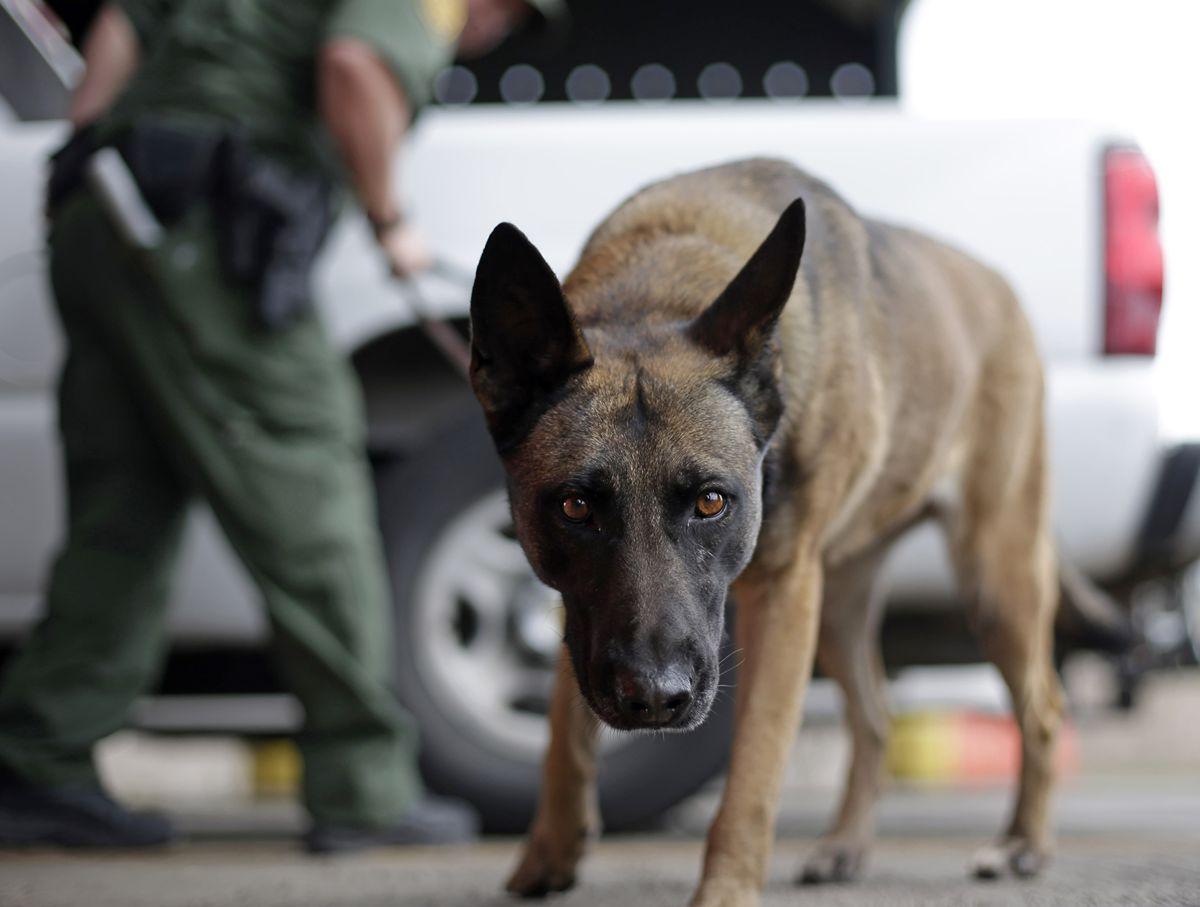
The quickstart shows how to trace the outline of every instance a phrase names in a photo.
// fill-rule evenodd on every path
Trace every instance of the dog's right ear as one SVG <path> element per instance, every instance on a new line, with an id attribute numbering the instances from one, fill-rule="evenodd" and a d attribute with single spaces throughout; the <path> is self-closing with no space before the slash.
<path id="1" fill-rule="evenodd" d="M 472 387 L 483 408 L 494 439 L 502 450 L 506 446 L 504 438 L 513 434 L 535 403 L 563 385 L 570 376 L 592 365 L 593 357 L 570 309 L 556 275 L 526 236 L 512 224 L 502 222 L 490 234 L 478 264 L 471 300 L 471 353 L 470 374 Z"/>

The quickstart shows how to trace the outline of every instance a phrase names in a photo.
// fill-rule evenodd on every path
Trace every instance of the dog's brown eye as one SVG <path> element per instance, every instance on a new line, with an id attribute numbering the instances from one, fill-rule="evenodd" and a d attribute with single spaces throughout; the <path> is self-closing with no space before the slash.
<path id="1" fill-rule="evenodd" d="M 701 494 L 697 499 L 695 505 L 695 514 L 702 518 L 712 518 L 721 514 L 725 509 L 727 505 L 725 496 L 719 492 L 710 490 Z"/>
<path id="2" fill-rule="evenodd" d="M 572 495 L 564 498 L 561 503 L 562 513 L 569 521 L 579 523 L 585 522 L 591 516 L 591 507 L 587 500 L 579 496 Z"/>

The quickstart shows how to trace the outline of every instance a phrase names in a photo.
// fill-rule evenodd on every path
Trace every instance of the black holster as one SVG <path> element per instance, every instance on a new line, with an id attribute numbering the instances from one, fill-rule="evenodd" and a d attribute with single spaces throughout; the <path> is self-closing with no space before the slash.
<path id="1" fill-rule="evenodd" d="M 185 127 L 146 119 L 126 130 L 112 142 L 126 162 L 148 206 L 166 229 L 176 225 L 198 201 L 209 201 L 213 214 L 220 264 L 228 280 L 246 288 L 254 301 L 254 317 L 264 329 L 275 330 L 285 327 L 311 305 L 311 268 L 333 221 L 333 185 L 321 174 L 294 171 L 253 149 L 245 137 L 233 131 Z M 46 205 L 51 215 L 84 180 L 89 158 L 100 147 L 92 128 L 78 131 L 52 158 Z"/>
<path id="2" fill-rule="evenodd" d="M 333 190 L 331 182 L 323 176 L 292 171 L 255 152 L 243 141 L 230 137 L 225 140 L 220 155 L 220 178 L 212 197 L 220 259 L 228 277 L 253 289 L 257 316 L 262 327 L 276 330 L 289 324 L 312 304 L 311 270 L 315 258 L 323 244 L 333 221 Z"/>

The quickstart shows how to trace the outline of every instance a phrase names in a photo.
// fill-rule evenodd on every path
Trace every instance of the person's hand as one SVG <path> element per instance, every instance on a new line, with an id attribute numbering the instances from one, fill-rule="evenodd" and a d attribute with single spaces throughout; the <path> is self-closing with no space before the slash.
<path id="1" fill-rule="evenodd" d="M 377 233 L 377 239 L 387 261 L 390 271 L 395 277 L 402 278 L 410 277 L 430 268 L 433 263 L 432 253 L 422 233 L 406 221 L 402 220 Z"/>

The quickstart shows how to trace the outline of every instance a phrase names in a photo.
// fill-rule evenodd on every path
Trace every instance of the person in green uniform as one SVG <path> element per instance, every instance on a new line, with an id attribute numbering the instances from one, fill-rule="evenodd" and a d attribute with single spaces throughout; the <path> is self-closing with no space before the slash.
<path id="1" fill-rule="evenodd" d="M 58 393 L 68 506 L 66 538 L 49 576 L 46 614 L 11 664 L 0 688 L 0 843 L 141 846 L 165 843 L 173 834 L 164 818 L 125 810 L 103 793 L 91 755 L 94 743 L 122 726 L 132 701 L 153 682 L 164 655 L 164 619 L 189 501 L 202 496 L 261 592 L 272 627 L 274 660 L 306 715 L 297 741 L 304 761 L 303 800 L 312 818 L 307 847 L 321 853 L 377 844 L 458 842 L 474 834 L 477 820 L 469 807 L 424 796 L 416 766 L 416 729 L 389 692 L 391 620 L 389 595 L 364 447 L 364 414 L 356 381 L 309 305 L 308 270 L 344 186 L 358 197 L 393 272 L 411 274 L 429 262 L 419 234 L 400 217 L 392 181 L 393 154 L 413 116 L 429 100 L 432 77 L 457 51 L 470 54 L 496 42 L 529 11 L 523 0 L 115 0 L 102 7 L 84 45 L 86 71 L 70 109 L 76 136 L 54 163 L 50 194 L 50 273 L 67 347 Z M 152 243 L 134 243 L 86 175 L 94 154 L 116 147 L 162 230 Z"/>

